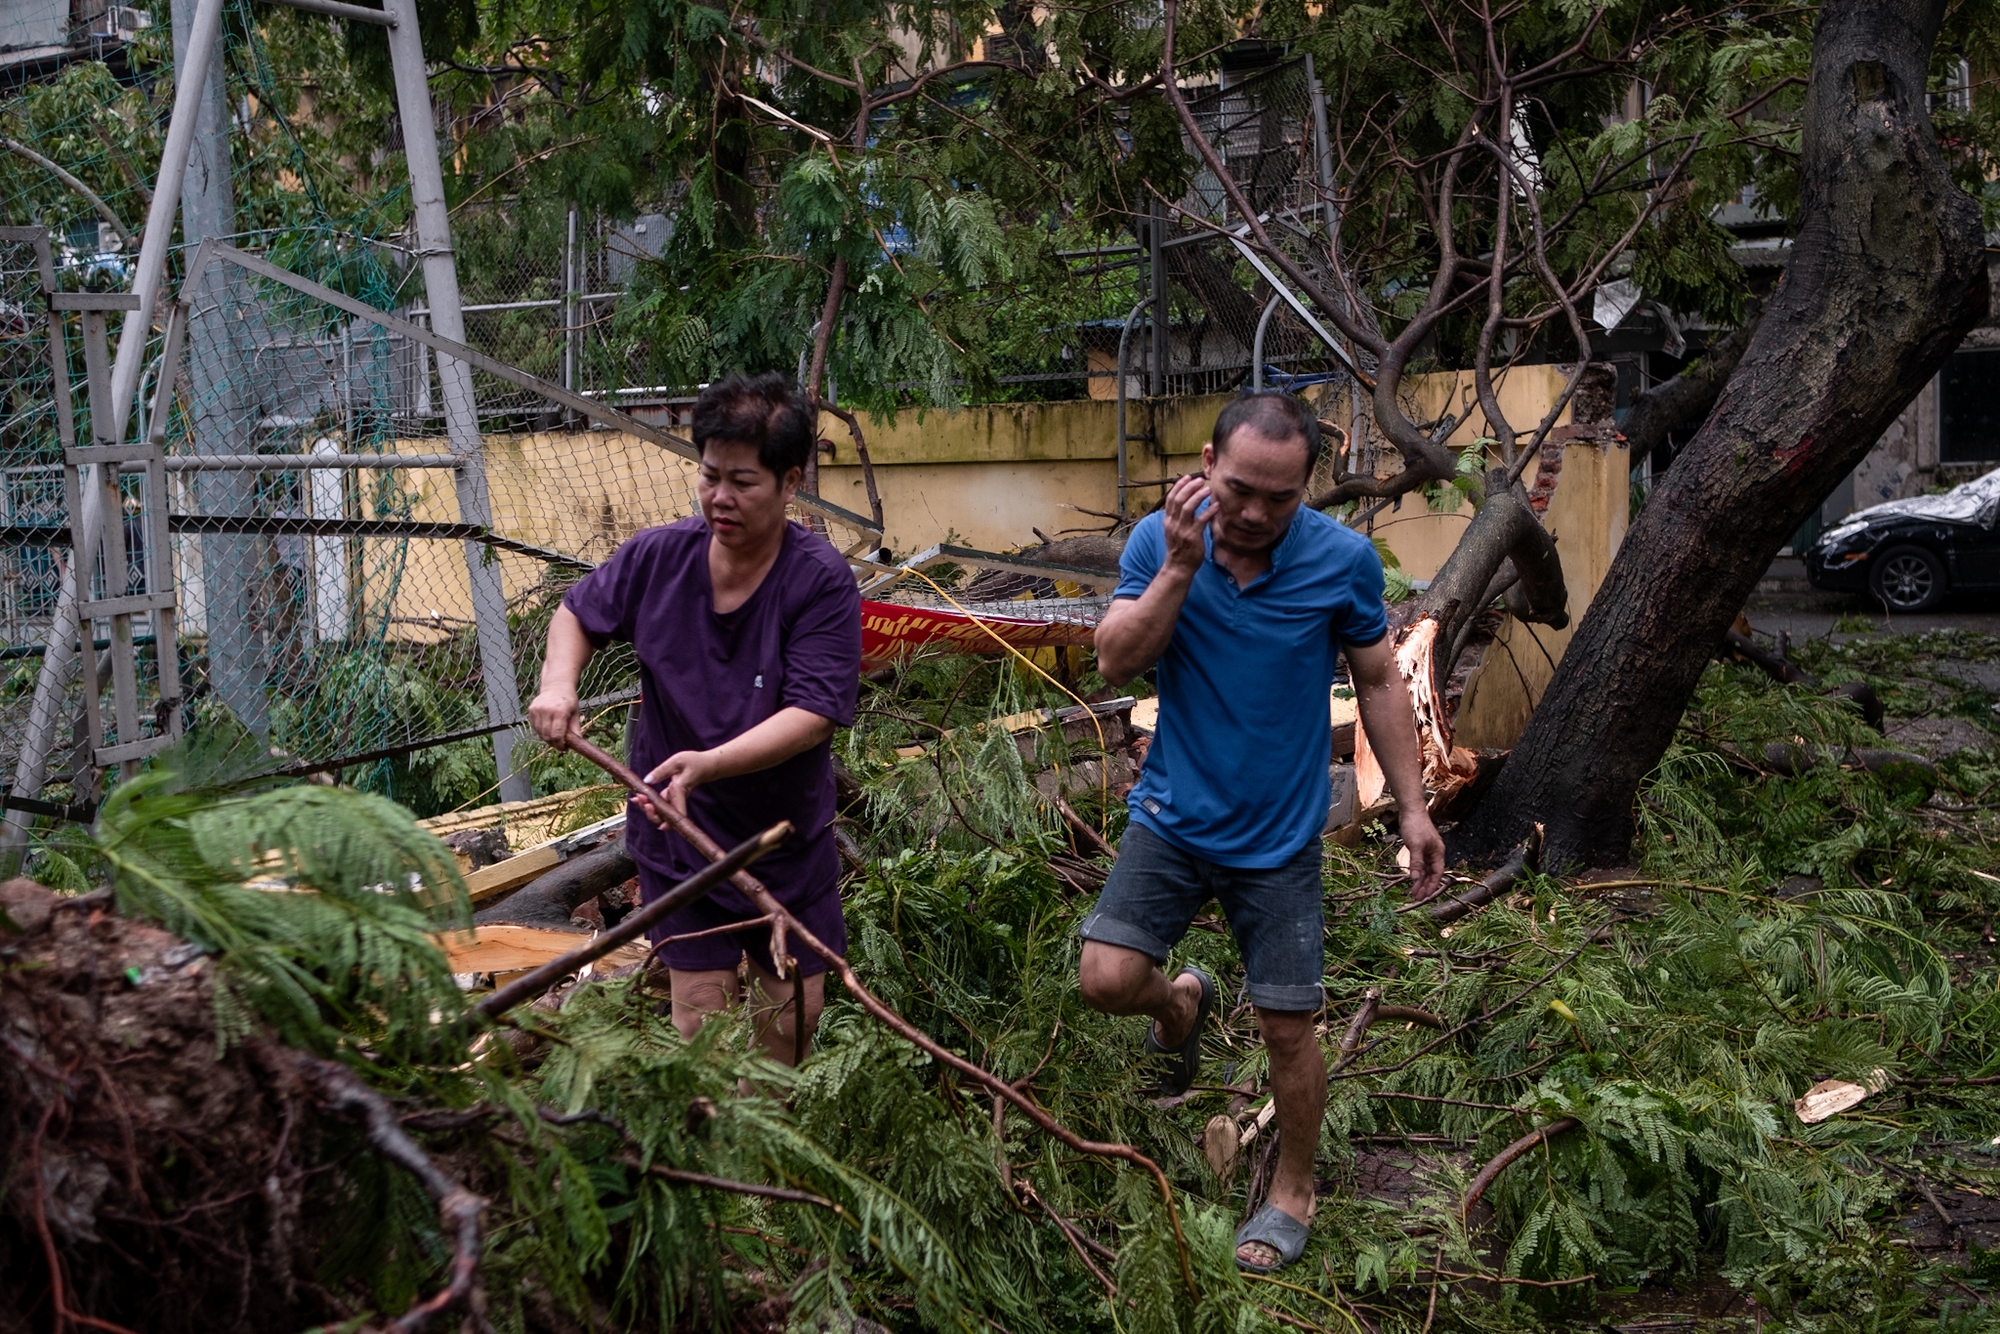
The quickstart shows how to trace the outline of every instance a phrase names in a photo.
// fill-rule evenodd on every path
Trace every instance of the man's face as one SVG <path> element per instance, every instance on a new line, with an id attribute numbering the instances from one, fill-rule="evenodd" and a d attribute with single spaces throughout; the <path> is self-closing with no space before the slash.
<path id="1" fill-rule="evenodd" d="M 773 539 L 785 523 L 785 511 L 800 482 L 800 469 L 790 469 L 782 480 L 760 463 L 756 445 L 712 440 L 705 445 L 700 463 L 697 493 L 701 511 L 718 543 L 732 550 L 755 550 Z"/>
<path id="2" fill-rule="evenodd" d="M 1234 431 L 1225 452 L 1218 453 L 1212 443 L 1203 446 L 1204 471 L 1209 480 L 1214 507 L 1211 529 L 1216 544 L 1236 551 L 1253 553 L 1268 550 L 1283 537 L 1304 497 L 1309 478 L 1309 459 L 1304 441 L 1295 435 L 1274 440 L 1247 426 Z"/>

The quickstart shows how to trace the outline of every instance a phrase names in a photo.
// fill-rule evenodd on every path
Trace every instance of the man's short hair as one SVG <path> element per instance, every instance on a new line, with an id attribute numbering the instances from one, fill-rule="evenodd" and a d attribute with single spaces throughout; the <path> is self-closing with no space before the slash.
<path id="1" fill-rule="evenodd" d="M 817 414 L 791 377 L 775 371 L 752 376 L 737 372 L 699 392 L 692 414 L 693 443 L 701 454 L 712 441 L 756 445 L 759 463 L 781 481 L 792 468 L 805 468 L 817 436 Z"/>
<path id="2" fill-rule="evenodd" d="M 1322 446 L 1322 438 L 1316 414 L 1304 401 L 1294 395 L 1277 390 L 1247 391 L 1241 393 L 1223 408 L 1213 428 L 1212 441 L 1217 456 L 1224 453 L 1231 438 L 1240 430 L 1247 428 L 1269 440 L 1282 441 L 1295 438 L 1302 441 L 1307 454 L 1307 474 L 1317 464 Z"/>

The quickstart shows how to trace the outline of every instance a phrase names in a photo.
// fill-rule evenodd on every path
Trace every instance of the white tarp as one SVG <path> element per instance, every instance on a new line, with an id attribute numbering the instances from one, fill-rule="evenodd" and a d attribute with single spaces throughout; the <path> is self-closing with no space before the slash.
<path id="1" fill-rule="evenodd" d="M 1872 519 L 1903 515 L 1963 522 L 1980 522 L 1989 516 L 2000 499 L 2000 469 L 1943 493 L 1891 501 L 1855 511 L 1839 522 L 1838 528 L 1848 528 Z"/>

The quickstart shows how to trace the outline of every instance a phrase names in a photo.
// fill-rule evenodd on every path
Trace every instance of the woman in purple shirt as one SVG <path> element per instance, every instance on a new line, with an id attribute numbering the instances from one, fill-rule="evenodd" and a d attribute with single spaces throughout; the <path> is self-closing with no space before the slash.
<path id="1" fill-rule="evenodd" d="M 759 860 L 755 873 L 785 907 L 835 950 L 846 949 L 832 821 L 836 804 L 830 738 L 854 719 L 862 649 L 859 595 L 846 563 L 825 540 L 785 517 L 817 435 L 817 415 L 788 377 L 733 375 L 701 392 L 693 412 L 693 438 L 700 455 L 698 516 L 639 532 L 568 592 L 551 625 L 540 689 L 528 712 L 536 734 L 559 749 L 579 721 L 578 676 L 596 649 L 614 640 L 634 645 L 644 696 L 631 738 L 630 763 L 725 848 L 785 819 L 796 831 L 788 844 Z M 825 963 L 809 954 L 781 981 L 765 924 L 728 930 L 760 916 L 739 892 L 726 885 L 706 900 L 681 910 L 653 929 L 670 973 L 673 1021 L 685 1037 L 740 997 L 739 967 L 747 957 L 759 1041 L 774 1058 L 789 1062 L 794 1052 L 792 987 L 803 981 L 808 1038 L 821 1010 Z M 625 834 L 646 902 L 707 863 L 640 802 Z"/>

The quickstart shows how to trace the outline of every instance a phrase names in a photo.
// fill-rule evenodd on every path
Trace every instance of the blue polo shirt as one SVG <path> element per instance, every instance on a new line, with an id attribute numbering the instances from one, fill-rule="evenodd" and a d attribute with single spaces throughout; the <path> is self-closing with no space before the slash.
<path id="1" fill-rule="evenodd" d="M 1383 568 L 1370 539 L 1316 510 L 1302 507 L 1272 553 L 1270 569 L 1241 589 L 1214 557 L 1213 539 L 1192 583 L 1157 674 L 1161 704 L 1157 732 L 1129 801 L 1131 818 L 1185 851 L 1221 866 L 1256 869 L 1282 866 L 1321 834 L 1328 810 L 1331 739 L 1329 696 L 1342 643 L 1363 647 L 1379 642 L 1387 631 Z M 1137 524 L 1123 552 L 1117 598 L 1138 598 L 1165 560 L 1164 518 L 1157 511 Z"/>

